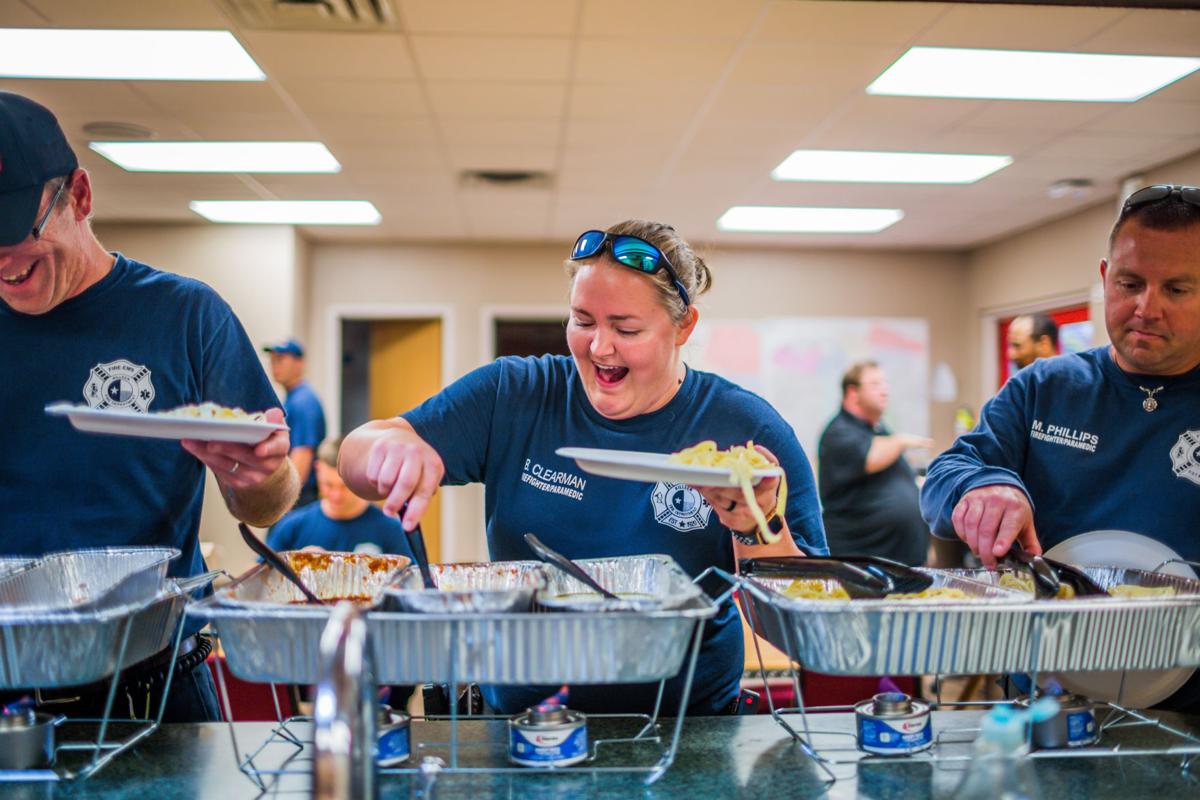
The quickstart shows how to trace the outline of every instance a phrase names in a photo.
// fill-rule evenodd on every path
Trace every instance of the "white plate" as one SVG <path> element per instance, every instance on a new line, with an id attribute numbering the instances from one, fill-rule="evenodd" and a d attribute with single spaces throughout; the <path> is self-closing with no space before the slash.
<path id="1" fill-rule="evenodd" d="M 65 416 L 77 430 L 93 433 L 178 440 L 187 439 L 255 444 L 261 442 L 277 430 L 287 430 L 287 425 L 248 420 L 177 417 L 159 413 L 142 413 L 108 409 L 102 410 L 63 402 L 46 406 L 45 413 L 54 416 Z"/>
<path id="2" fill-rule="evenodd" d="M 1146 708 L 1165 700 L 1185 684 L 1194 672 L 1194 667 L 1162 670 L 1085 672 L 1062 673 L 1053 676 L 1066 690 L 1097 700 L 1104 700 L 1135 708 Z M 1179 558 L 1177 553 L 1162 543 L 1143 535 L 1127 531 L 1105 530 L 1081 534 L 1058 544 L 1046 551 L 1046 557 L 1079 566 L 1113 566 L 1154 571 L 1165 562 Z M 1173 563 L 1156 571 L 1194 579 L 1198 576 L 1188 564 Z M 1120 685 L 1124 674 L 1124 688 Z"/>
<path id="3" fill-rule="evenodd" d="M 738 485 L 728 468 L 670 463 L 670 454 L 590 448 L 564 447 L 556 450 L 556 454 L 573 459 L 586 472 L 607 477 L 654 483 L 662 481 L 700 487 L 729 487 Z M 756 484 L 764 478 L 782 476 L 782 470 L 776 467 L 753 470 L 752 484 Z"/>

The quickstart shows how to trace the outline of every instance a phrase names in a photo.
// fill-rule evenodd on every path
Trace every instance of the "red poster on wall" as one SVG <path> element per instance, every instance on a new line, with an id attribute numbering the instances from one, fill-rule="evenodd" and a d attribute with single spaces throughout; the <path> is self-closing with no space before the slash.
<path id="1" fill-rule="evenodd" d="M 1076 352 L 1091 346 L 1091 324 L 1088 305 L 1084 304 L 1042 312 L 1051 317 L 1059 327 L 1059 353 Z M 998 380 L 997 389 L 1001 388 L 1015 370 L 1015 365 L 1007 358 L 1008 335 L 1009 325 L 1018 315 L 998 320 Z"/>

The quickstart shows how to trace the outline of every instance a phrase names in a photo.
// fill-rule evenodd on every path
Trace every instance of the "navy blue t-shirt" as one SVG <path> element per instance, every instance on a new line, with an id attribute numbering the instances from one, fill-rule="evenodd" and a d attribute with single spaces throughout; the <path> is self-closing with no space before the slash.
<path id="1" fill-rule="evenodd" d="M 309 383 L 303 380 L 288 392 L 283 406 L 287 423 L 290 429 L 290 448 L 307 447 L 314 449 L 314 464 L 316 449 L 326 436 L 326 424 L 323 409 L 317 396 Z M 309 474 L 302 488 L 311 497 L 316 498 L 316 483 L 315 468 L 310 468 Z"/>
<path id="2" fill-rule="evenodd" d="M 721 449 L 750 440 L 767 446 L 780 460 L 790 483 L 786 519 L 799 547 L 811 553 L 826 554 L 825 539 L 812 471 L 793 430 L 765 400 L 717 376 L 689 369 L 675 397 L 659 410 L 630 419 L 610 420 L 597 413 L 587 398 L 571 357 L 543 356 L 539 358 L 504 358 L 477 369 L 404 416 L 442 456 L 446 470 L 444 485 L 484 482 L 487 538 L 492 560 L 520 560 L 532 557 L 522 537 L 529 531 L 572 559 L 660 553 L 670 555 L 693 577 L 713 565 L 732 571 L 734 564 L 731 535 L 695 489 L 677 484 L 652 484 L 605 478 L 584 473 L 573 460 L 554 454 L 562 446 L 669 452 L 712 438 Z M 735 606 L 727 602 L 706 629 L 689 709 L 690 713 L 717 713 L 736 696 L 743 667 L 742 633 Z M 570 706 L 585 711 L 650 710 L 656 684 L 617 687 L 572 687 Z M 504 713 L 519 711 L 550 695 L 556 687 L 488 687 L 484 694 L 490 705 Z M 681 679 L 668 683 L 665 708 L 677 708 Z"/>
<path id="3" fill-rule="evenodd" d="M 318 546 L 328 551 L 351 552 L 355 551 L 400 555 L 414 558 L 399 520 L 389 517 L 376 506 L 369 504 L 360 516 L 345 520 L 334 520 L 325 515 L 317 502 L 291 512 L 272 527 L 267 538 L 268 545 L 277 550 L 296 550 L 309 546 Z"/>
<path id="4" fill-rule="evenodd" d="M 0 464 L 0 553 L 34 555 L 70 548 L 125 545 L 177 547 L 183 554 L 170 568 L 171 575 L 188 576 L 205 571 L 197 543 L 205 475 L 204 467 L 176 441 L 99 435 L 77 432 L 65 418 L 46 416 L 43 407 L 58 400 L 144 412 L 209 401 L 256 411 L 279 406 L 256 351 L 229 306 L 207 285 L 117 255 L 110 273 L 80 294 L 42 315 L 24 315 L 0 302 L 0 341 L 5 349 L 6 385 L 0 392 L 0 417 L 4 422 L 5 455 Z"/>
<path id="5" fill-rule="evenodd" d="M 921 496 L 923 515 L 938 536 L 955 537 L 950 517 L 956 504 L 969 489 L 992 484 L 1008 484 L 1023 489 L 1031 500 L 1040 544 L 1046 549 L 1079 533 L 1101 529 L 1128 530 L 1146 535 L 1167 545 L 1187 559 L 1200 559 L 1200 403 L 1200 368 L 1180 376 L 1142 376 L 1124 373 L 1114 362 L 1107 346 L 1076 354 L 1040 360 L 1015 374 L 984 408 L 978 426 L 931 463 Z M 1162 388 L 1156 395 L 1159 407 L 1151 413 L 1142 408 L 1147 396 L 1139 387 Z"/>

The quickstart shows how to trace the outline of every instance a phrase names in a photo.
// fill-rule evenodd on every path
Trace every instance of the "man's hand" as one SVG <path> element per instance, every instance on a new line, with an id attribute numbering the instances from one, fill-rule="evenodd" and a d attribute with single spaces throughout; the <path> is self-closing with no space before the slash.
<path id="1" fill-rule="evenodd" d="M 210 468 L 220 483 L 235 490 L 256 487 L 275 474 L 286 459 L 290 448 L 290 433 L 283 429 L 272 434 L 265 440 L 255 445 L 227 442 L 206 442 L 186 439 L 182 441 L 184 449 Z M 284 419 L 283 410 L 277 408 L 266 411 L 266 422 L 281 424 Z"/>
<path id="2" fill-rule="evenodd" d="M 287 457 L 290 444 L 289 432 L 282 429 L 256 445 L 224 442 L 205 442 L 194 440 L 183 440 L 182 447 L 212 470 L 228 508 L 237 519 L 257 527 L 266 527 L 274 523 L 295 503 L 299 490 L 299 482 L 294 468 Z M 276 408 L 266 411 L 266 421 L 279 424 L 284 420 L 283 410 Z"/>
<path id="3" fill-rule="evenodd" d="M 1009 551 L 1014 540 L 1019 539 L 1026 551 L 1040 555 L 1042 550 L 1037 538 L 1032 509 L 1026 496 L 1020 489 L 1010 485 L 991 485 L 973 489 L 964 494 L 953 511 L 951 520 L 956 533 L 980 559 L 984 565 L 990 568 Z"/>

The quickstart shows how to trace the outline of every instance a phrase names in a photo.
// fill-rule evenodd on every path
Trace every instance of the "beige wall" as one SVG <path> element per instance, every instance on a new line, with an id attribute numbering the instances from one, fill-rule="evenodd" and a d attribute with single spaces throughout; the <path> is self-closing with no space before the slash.
<path id="1" fill-rule="evenodd" d="M 973 251 L 967 257 L 966 291 L 971 314 L 965 329 L 965 380 L 959 383 L 965 400 L 975 409 L 992 393 L 984 388 L 994 384 L 995 378 L 991 366 L 996 357 L 991 351 L 984 353 L 984 327 L 992 315 L 1042 307 L 1062 298 L 1097 300 L 1099 296 L 1099 260 L 1106 255 L 1108 236 L 1117 211 L 1117 200 L 1111 199 L 1080 213 L 1021 233 Z M 1200 184 L 1200 152 L 1189 157 L 1143 173 L 1143 184 L 1166 183 Z M 1093 309 L 1097 330 L 1097 344 L 1108 341 L 1102 323 L 1102 302 L 1093 302 Z"/>
<path id="2" fill-rule="evenodd" d="M 565 312 L 567 282 L 561 268 L 562 246 L 474 245 L 315 245 L 312 251 L 309 337 L 314 382 L 325 401 L 332 422 L 336 417 L 335 321 L 340 313 L 368 317 L 444 315 L 447 340 L 443 373 L 447 382 L 490 360 L 486 310 L 526 307 L 548 314 Z M 968 356 L 961 333 L 970 320 L 963 277 L 964 256 L 944 253 L 883 253 L 863 251 L 788 251 L 723 249 L 705 255 L 715 274 L 715 289 L 700 300 L 701 320 L 758 315 L 867 316 L 915 316 L 929 319 L 933 362 L 946 361 L 957 374 Z M 445 490 L 444 557 L 453 560 L 485 557 L 481 492 L 476 486 Z M 931 407 L 932 432 L 941 445 L 951 440 L 953 402 Z"/>
<path id="3" fill-rule="evenodd" d="M 96 225 L 96 234 L 105 246 L 157 268 L 197 278 L 214 288 L 234 309 L 255 345 L 296 331 L 298 315 L 297 294 L 308 297 L 297 278 L 297 240 L 292 228 L 285 226 L 227 226 L 205 225 L 187 226 Z M 208 477 L 200 532 L 201 540 L 216 545 L 211 563 L 236 574 L 251 564 L 254 558 L 239 538 L 234 520 L 225 507 L 212 477 Z"/>

